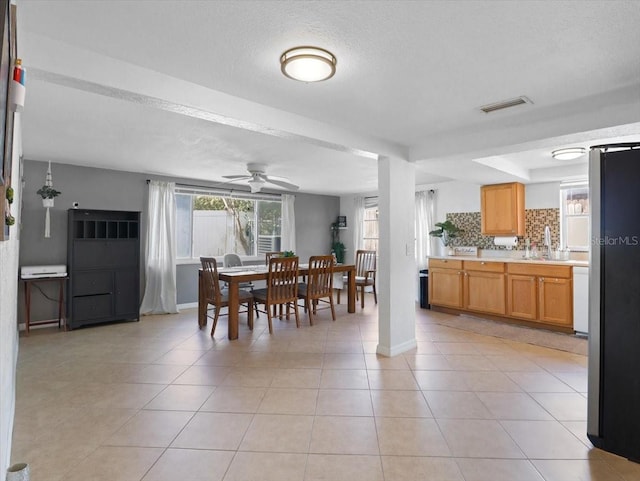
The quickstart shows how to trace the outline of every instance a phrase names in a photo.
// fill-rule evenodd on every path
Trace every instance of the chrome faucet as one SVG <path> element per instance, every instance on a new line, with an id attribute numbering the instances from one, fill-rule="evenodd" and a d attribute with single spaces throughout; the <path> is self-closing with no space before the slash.
<path id="1" fill-rule="evenodd" d="M 550 228 L 547 224 L 544 229 L 544 244 L 546 248 L 546 257 L 550 260 L 552 256 L 551 253 L 552 249 L 551 248 L 551 233 Z"/>

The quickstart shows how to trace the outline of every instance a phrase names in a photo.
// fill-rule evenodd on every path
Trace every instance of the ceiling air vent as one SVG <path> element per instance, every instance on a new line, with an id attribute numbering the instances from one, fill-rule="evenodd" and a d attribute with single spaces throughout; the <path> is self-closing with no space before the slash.
<path id="1" fill-rule="evenodd" d="M 490 104 L 480 107 L 483 112 L 488 113 L 524 104 L 532 104 L 531 100 L 524 96 L 521 96 L 516 98 Z"/>

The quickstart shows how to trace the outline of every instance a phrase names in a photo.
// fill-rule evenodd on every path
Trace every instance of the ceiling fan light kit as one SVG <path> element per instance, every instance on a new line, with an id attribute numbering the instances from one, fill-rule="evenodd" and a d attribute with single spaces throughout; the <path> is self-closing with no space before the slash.
<path id="1" fill-rule="evenodd" d="M 309 46 L 300 46 L 285 51 L 281 56 L 280 60 L 282 73 L 286 76 L 292 79 L 304 82 L 316 82 L 326 80 L 330 78 L 335 74 L 337 59 L 331 52 L 321 48 Z"/>
<path id="2" fill-rule="evenodd" d="M 247 182 L 251 190 L 251 193 L 257 193 L 261 190 L 265 183 L 266 182 L 262 179 L 256 176 Z"/>
<path id="3" fill-rule="evenodd" d="M 573 147 L 571 148 L 567 148 L 559 149 L 552 151 L 552 157 L 557 160 L 573 160 L 584 155 L 586 153 L 586 149 L 581 147 Z"/>

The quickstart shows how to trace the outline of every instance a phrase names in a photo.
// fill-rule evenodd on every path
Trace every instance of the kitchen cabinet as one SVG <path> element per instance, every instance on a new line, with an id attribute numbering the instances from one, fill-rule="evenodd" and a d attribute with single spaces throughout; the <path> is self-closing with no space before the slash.
<path id="1" fill-rule="evenodd" d="M 533 320 L 537 319 L 537 278 L 533 275 L 525 275 L 509 274 L 507 277 L 507 315 L 516 318 L 528 320 Z"/>
<path id="2" fill-rule="evenodd" d="M 524 185 L 519 182 L 501 184 L 487 185 L 481 187 L 481 231 L 483 235 L 504 236 L 521 236 L 525 235 L 525 224 Z"/>
<path id="3" fill-rule="evenodd" d="M 463 308 L 463 282 L 462 261 L 457 260 L 437 259 L 430 259 L 429 264 L 429 300 L 430 304 L 454 308 Z"/>
<path id="4" fill-rule="evenodd" d="M 429 261 L 429 298 L 432 309 L 440 307 L 482 315 L 499 320 L 523 321 L 564 331 L 573 330 L 573 289 L 572 266 L 539 262 L 487 260 L 436 259 L 432 257 Z"/>
<path id="5" fill-rule="evenodd" d="M 464 308 L 469 310 L 502 315 L 506 314 L 506 306 L 505 299 L 506 295 L 504 266 L 504 262 L 476 261 L 463 261 L 463 270 Z"/>
<path id="6" fill-rule="evenodd" d="M 531 320 L 565 328 L 573 328 L 573 322 L 572 266 L 513 263 L 507 265 L 508 303 L 507 315 L 517 318 Z"/>
<path id="7" fill-rule="evenodd" d="M 550 324 L 558 325 L 573 328 L 572 307 L 573 301 L 572 296 L 571 279 L 551 277 L 540 277 L 538 287 L 539 321 Z"/>

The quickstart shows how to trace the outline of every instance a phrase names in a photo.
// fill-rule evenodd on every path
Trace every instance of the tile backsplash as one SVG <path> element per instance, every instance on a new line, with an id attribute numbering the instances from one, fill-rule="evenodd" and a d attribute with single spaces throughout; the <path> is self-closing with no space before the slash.
<path id="1" fill-rule="evenodd" d="M 524 249 L 525 239 L 529 238 L 531 243 L 536 242 L 539 246 L 543 246 L 544 232 L 544 226 L 549 225 L 551 232 L 552 246 L 558 246 L 560 241 L 560 212 L 558 208 L 551 208 L 549 209 L 529 209 L 525 210 L 525 235 L 518 238 L 518 245 L 517 249 Z M 500 246 L 496 246 L 493 241 L 494 236 L 485 236 L 481 234 L 481 212 L 465 212 L 463 213 L 447 213 L 446 218 L 465 231 L 459 237 L 454 240 L 454 245 L 463 246 L 475 246 L 482 249 L 502 250 L 506 248 Z"/>

